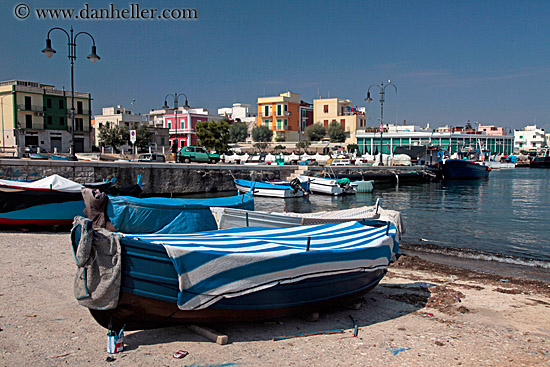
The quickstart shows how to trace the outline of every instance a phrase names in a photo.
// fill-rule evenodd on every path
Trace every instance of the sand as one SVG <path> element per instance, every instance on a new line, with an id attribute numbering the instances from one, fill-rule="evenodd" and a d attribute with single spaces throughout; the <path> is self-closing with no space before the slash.
<path id="1" fill-rule="evenodd" d="M 79 306 L 73 295 L 73 277 L 76 270 L 68 233 L 26 233 L 5 231 L 0 233 L 0 350 L 0 366 L 63 366 L 67 365 L 92 366 L 382 366 L 550 366 L 550 287 L 547 283 L 488 275 L 434 264 L 413 256 L 403 256 L 391 269 L 380 285 L 364 297 L 360 309 L 340 308 L 321 314 L 318 322 L 297 317 L 268 323 L 212 325 L 218 332 L 228 335 L 230 343 L 222 346 L 211 342 L 183 327 L 127 332 L 124 352 L 110 355 L 106 351 L 106 331 L 93 320 L 87 309 Z M 341 333 L 301 337 L 274 341 L 275 337 L 335 330 L 344 329 Z M 180 349 L 187 350 L 190 354 L 182 359 L 173 359 L 172 354 Z M 358 326 L 358 336 L 353 336 L 354 326 L 350 314 Z"/>

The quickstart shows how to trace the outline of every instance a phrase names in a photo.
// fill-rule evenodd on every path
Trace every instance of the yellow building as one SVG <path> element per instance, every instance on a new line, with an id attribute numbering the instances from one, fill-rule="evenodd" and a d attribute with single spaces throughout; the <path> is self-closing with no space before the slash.
<path id="1" fill-rule="evenodd" d="M 346 139 L 345 143 L 350 144 L 356 143 L 356 134 L 357 130 L 364 130 L 366 126 L 366 117 L 364 112 L 358 110 L 354 107 L 349 99 L 329 98 L 325 99 L 315 99 L 313 105 L 313 118 L 315 123 L 321 123 L 327 130 L 330 123 L 337 122 L 341 124 L 346 134 Z"/>
<path id="2" fill-rule="evenodd" d="M 299 93 L 288 92 L 282 93 L 278 96 L 258 98 L 258 111 L 257 126 L 267 126 L 274 132 L 273 136 L 273 140 L 284 139 L 284 141 L 298 141 L 306 126 L 312 124 L 312 109 L 311 104 L 302 101 Z"/>
<path id="3" fill-rule="evenodd" d="M 49 152 L 68 152 L 72 142 L 73 132 L 72 133 L 71 91 L 57 90 L 52 86 L 30 81 L 12 80 L 0 82 L 0 111 L 2 135 L 0 142 L 1 151 L 17 155 L 27 146 L 35 146 Z M 74 129 L 75 152 L 91 151 L 90 133 L 91 129 L 91 95 L 87 93 L 74 92 L 74 101 L 75 124 Z"/>

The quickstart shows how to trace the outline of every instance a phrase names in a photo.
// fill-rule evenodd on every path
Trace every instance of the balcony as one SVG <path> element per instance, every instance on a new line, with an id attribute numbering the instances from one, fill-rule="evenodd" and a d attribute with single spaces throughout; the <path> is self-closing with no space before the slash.
<path id="1" fill-rule="evenodd" d="M 42 112 L 45 110 L 43 106 L 33 105 L 17 104 L 17 109 L 20 111 L 25 111 Z"/>

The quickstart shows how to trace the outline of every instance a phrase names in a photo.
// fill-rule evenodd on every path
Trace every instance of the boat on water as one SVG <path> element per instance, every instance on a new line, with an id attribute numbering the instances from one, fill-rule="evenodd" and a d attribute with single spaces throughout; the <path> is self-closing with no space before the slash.
<path id="1" fill-rule="evenodd" d="M 546 149 L 543 153 L 543 155 L 534 157 L 531 159 L 529 164 L 530 168 L 550 168 L 550 153 L 549 155 L 550 150 Z"/>
<path id="2" fill-rule="evenodd" d="M 71 225 L 75 216 L 82 214 L 85 207 L 81 193 L 81 187 L 96 188 L 100 190 L 105 190 L 112 186 L 114 180 L 86 184 L 82 185 L 58 175 L 53 175 L 36 181 L 26 182 L 7 180 L 0 180 L 0 225 Z"/>
<path id="3" fill-rule="evenodd" d="M 213 230 L 218 229 L 216 221 L 210 210 L 212 206 L 227 208 L 254 210 L 254 198 L 249 194 L 214 198 L 194 199 L 166 198 L 160 197 L 140 198 L 125 196 L 109 196 L 109 202 L 107 206 L 107 214 L 116 230 L 123 233 L 168 234 L 177 234 Z"/>
<path id="4" fill-rule="evenodd" d="M 396 228 L 391 224 L 381 227 L 366 226 L 356 222 L 338 223 L 275 229 L 259 227 L 240 228 L 187 234 L 162 235 L 158 234 L 127 234 L 95 231 L 88 219 L 77 218 L 70 237 L 77 262 L 86 265 L 77 269 L 86 283 L 74 286 L 80 304 L 89 308 L 92 315 L 101 326 L 118 330 L 124 325 L 126 330 L 155 328 L 181 324 L 265 320 L 312 311 L 347 301 L 356 301 L 380 282 L 398 252 L 399 243 Z M 96 281 L 86 266 L 94 267 L 95 262 L 87 263 L 86 248 L 87 240 L 99 241 L 99 235 L 105 236 L 103 242 L 110 246 L 111 241 L 119 241 L 121 251 L 104 260 L 93 260 L 120 265 L 120 289 L 107 289 L 105 284 Z M 103 290 L 112 297 L 108 301 L 94 296 Z"/>
<path id="5" fill-rule="evenodd" d="M 307 188 L 305 188 L 299 180 L 293 180 L 287 183 L 286 182 L 280 183 L 272 183 L 251 181 L 247 180 L 235 179 L 234 182 L 239 192 L 246 193 L 250 192 L 257 196 L 285 198 L 289 198 L 307 196 L 309 193 Z"/>
<path id="6" fill-rule="evenodd" d="M 59 155 L 55 154 L 51 154 L 50 157 L 53 160 L 64 161 L 68 161 L 71 159 L 67 156 Z"/>
<path id="7" fill-rule="evenodd" d="M 487 166 L 481 165 L 475 162 L 462 159 L 455 159 L 447 158 L 440 161 L 439 165 L 441 170 L 443 179 L 446 180 L 475 179 L 480 179 L 488 177 L 491 169 Z"/>
<path id="8" fill-rule="evenodd" d="M 353 184 L 349 179 L 345 178 L 338 179 L 334 178 L 314 177 L 301 175 L 297 178 L 302 182 L 309 182 L 310 186 L 310 190 L 314 193 L 318 193 L 330 195 L 334 195 L 355 194 L 356 190 Z"/>
<path id="9" fill-rule="evenodd" d="M 338 223 L 354 221 L 373 226 L 384 226 L 389 222 L 397 229 L 398 239 L 405 231 L 400 212 L 393 210 L 383 209 L 380 205 L 380 198 L 375 205 L 348 209 L 313 213 L 270 212 L 254 211 L 230 208 L 213 207 L 209 210 L 213 213 L 219 229 L 237 228 L 244 227 L 260 227 L 279 228 L 319 224 Z"/>

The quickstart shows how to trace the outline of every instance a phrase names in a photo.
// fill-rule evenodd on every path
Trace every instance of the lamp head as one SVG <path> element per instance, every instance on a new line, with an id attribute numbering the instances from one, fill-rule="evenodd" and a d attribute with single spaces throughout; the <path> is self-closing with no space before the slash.
<path id="1" fill-rule="evenodd" d="M 372 99 L 370 95 L 370 92 L 367 92 L 367 96 L 365 100 L 368 104 L 369 103 L 373 100 Z"/>
<path id="2" fill-rule="evenodd" d="M 97 54 L 96 51 L 96 47 L 95 44 L 92 48 L 91 54 L 86 57 L 94 64 L 98 61 L 100 60 L 100 58 Z"/>
<path id="3" fill-rule="evenodd" d="M 42 51 L 47 57 L 51 58 L 56 52 L 51 46 L 51 41 L 48 37 L 46 40 L 46 46 Z"/>
<path id="4" fill-rule="evenodd" d="M 164 106 L 162 108 L 166 110 L 167 109 L 169 109 L 169 107 L 166 100 L 165 99 Z"/>

